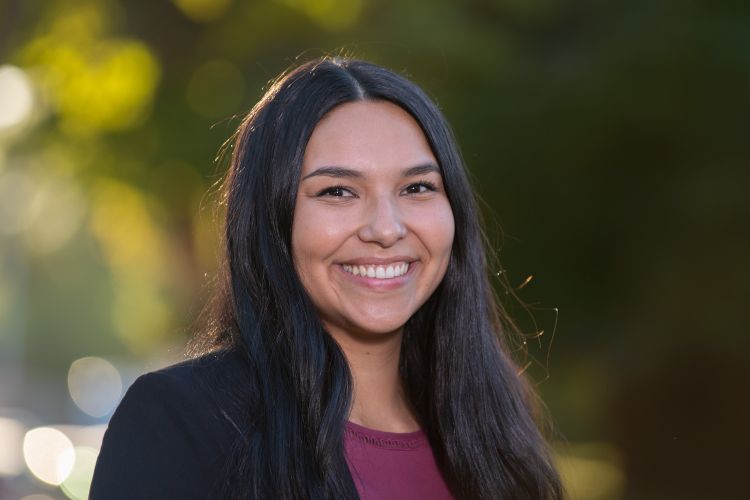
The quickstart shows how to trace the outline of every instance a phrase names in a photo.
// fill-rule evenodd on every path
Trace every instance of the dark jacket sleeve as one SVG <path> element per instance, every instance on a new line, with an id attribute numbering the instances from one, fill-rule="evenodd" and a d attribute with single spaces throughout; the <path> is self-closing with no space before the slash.
<path id="1" fill-rule="evenodd" d="M 91 500 L 144 499 L 196 499 L 208 498 L 221 467 L 223 446 L 226 437 L 216 418 L 215 410 L 195 387 L 193 381 L 181 374 L 155 372 L 140 377 L 129 389 L 114 414 L 106 431 L 94 474 L 90 495 Z"/>

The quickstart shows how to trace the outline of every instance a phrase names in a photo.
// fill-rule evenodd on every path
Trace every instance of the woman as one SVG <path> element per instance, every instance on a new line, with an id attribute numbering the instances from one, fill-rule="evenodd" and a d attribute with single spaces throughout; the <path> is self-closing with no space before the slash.
<path id="1" fill-rule="evenodd" d="M 432 101 L 415 84 L 381 67 L 355 60 L 322 57 L 283 74 L 248 115 L 238 130 L 226 183 L 225 266 L 209 331 L 201 340 L 211 354 L 139 378 L 126 395 L 110 423 L 94 475 L 91 498 L 455 498 L 562 499 L 561 485 L 534 419 L 532 396 L 505 348 L 498 308 L 491 289 L 474 197 L 450 128 Z"/>

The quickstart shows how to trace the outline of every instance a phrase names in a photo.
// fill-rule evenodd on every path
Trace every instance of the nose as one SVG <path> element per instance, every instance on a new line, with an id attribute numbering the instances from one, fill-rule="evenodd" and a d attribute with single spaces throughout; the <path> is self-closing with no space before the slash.
<path id="1" fill-rule="evenodd" d="M 405 236 L 407 231 L 398 207 L 394 200 L 387 197 L 383 197 L 375 200 L 367 206 L 363 222 L 358 231 L 359 239 L 365 242 L 372 242 L 384 247 L 390 247 Z"/>

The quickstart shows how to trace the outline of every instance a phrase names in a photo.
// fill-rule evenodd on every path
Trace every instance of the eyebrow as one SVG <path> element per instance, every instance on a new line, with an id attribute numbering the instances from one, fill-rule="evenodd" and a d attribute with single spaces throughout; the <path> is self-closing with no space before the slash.
<path id="1" fill-rule="evenodd" d="M 346 167 L 334 166 L 325 166 L 317 169 L 303 177 L 302 180 L 317 176 L 323 176 L 339 178 L 363 178 L 364 176 L 360 171 Z M 402 173 L 402 177 L 409 177 L 431 173 L 435 172 L 440 173 L 438 166 L 431 163 L 414 166 L 406 169 Z"/>

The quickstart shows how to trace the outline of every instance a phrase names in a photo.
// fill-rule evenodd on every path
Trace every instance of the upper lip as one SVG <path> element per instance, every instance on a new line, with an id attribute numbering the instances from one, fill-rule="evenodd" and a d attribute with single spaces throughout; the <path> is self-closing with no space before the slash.
<path id="1" fill-rule="evenodd" d="M 363 257 L 342 261 L 341 264 L 354 265 L 376 265 L 374 266 L 393 264 L 401 262 L 410 263 L 418 259 L 407 256 L 396 256 L 385 258 L 371 257 Z"/>

